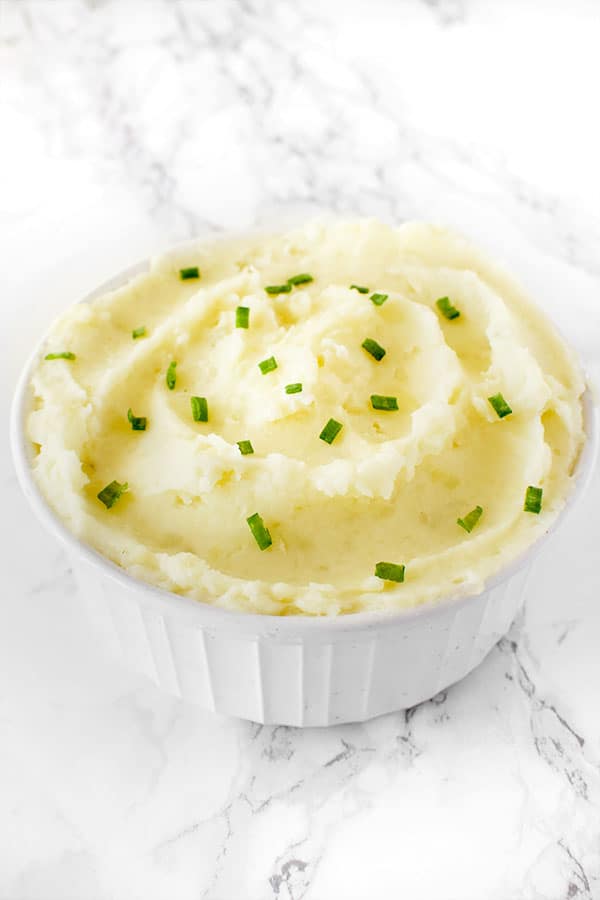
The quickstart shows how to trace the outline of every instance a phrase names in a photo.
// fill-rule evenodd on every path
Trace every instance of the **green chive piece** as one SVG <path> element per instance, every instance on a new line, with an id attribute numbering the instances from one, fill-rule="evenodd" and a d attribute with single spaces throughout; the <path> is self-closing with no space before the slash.
<path id="1" fill-rule="evenodd" d="M 134 416 L 131 408 L 129 407 L 127 415 L 128 419 L 131 424 L 133 431 L 145 431 L 147 426 L 147 417 L 142 417 Z"/>
<path id="2" fill-rule="evenodd" d="M 388 294 L 377 293 L 373 293 L 370 298 L 374 305 L 379 306 L 383 305 L 388 298 Z"/>
<path id="3" fill-rule="evenodd" d="M 246 455 L 253 454 L 254 450 L 252 444 L 250 440 L 243 440 L 236 443 L 242 455 Z"/>
<path id="4" fill-rule="evenodd" d="M 398 411 L 398 402 L 396 397 L 379 395 L 371 395 L 371 404 L 374 410 L 391 411 Z"/>
<path id="5" fill-rule="evenodd" d="M 301 392 L 303 388 L 302 383 L 293 383 L 285 386 L 285 390 L 286 394 L 295 394 Z"/>
<path id="6" fill-rule="evenodd" d="M 483 512 L 483 508 L 478 505 L 465 516 L 456 520 L 458 525 L 460 526 L 469 533 L 475 528 Z"/>
<path id="7" fill-rule="evenodd" d="M 292 289 L 291 283 L 288 283 L 280 285 L 274 285 L 266 286 L 265 289 L 266 293 L 273 295 L 284 293 L 289 293 Z"/>
<path id="8" fill-rule="evenodd" d="M 451 320 L 460 316 L 460 312 L 452 304 L 448 297 L 443 297 L 436 300 L 436 305 L 441 313 L 446 319 Z"/>
<path id="9" fill-rule="evenodd" d="M 193 420 L 196 422 L 208 422 L 208 406 L 206 398 L 195 396 L 190 397 Z"/>
<path id="10" fill-rule="evenodd" d="M 489 402 L 496 412 L 499 418 L 503 418 L 509 415 L 513 412 L 501 393 L 497 393 L 497 394 L 487 398 Z"/>
<path id="11" fill-rule="evenodd" d="M 53 353 L 49 353 L 45 356 L 45 360 L 65 359 L 66 360 L 76 360 L 76 355 L 69 351 L 65 352 Z"/>
<path id="12" fill-rule="evenodd" d="M 238 306 L 236 309 L 236 315 L 235 322 L 236 328 L 248 329 L 249 325 L 249 318 L 250 310 L 248 307 Z"/>
<path id="13" fill-rule="evenodd" d="M 307 273 L 302 273 L 297 275 L 293 276 L 287 280 L 287 284 L 294 286 L 312 282 L 314 280 L 313 276 Z"/>
<path id="14" fill-rule="evenodd" d="M 376 564 L 375 571 L 375 576 L 383 580 L 392 581 L 398 583 L 404 582 L 405 570 L 405 565 L 401 565 L 388 562 L 380 562 Z"/>
<path id="15" fill-rule="evenodd" d="M 247 518 L 247 523 L 256 541 L 260 550 L 264 550 L 272 545 L 272 538 L 261 517 L 257 512 L 251 516 Z"/>
<path id="16" fill-rule="evenodd" d="M 176 372 L 177 362 L 173 360 L 169 365 L 167 370 L 166 377 L 166 383 L 169 389 L 170 390 L 174 390 L 176 383 Z"/>
<path id="17" fill-rule="evenodd" d="M 274 356 L 273 356 L 259 363 L 258 365 L 263 375 L 275 370 L 278 366 Z"/>
<path id="18" fill-rule="evenodd" d="M 542 506 L 542 499 L 543 489 L 535 486 L 528 486 L 526 492 L 523 510 L 528 512 L 538 514 L 540 513 Z"/>
<path id="19" fill-rule="evenodd" d="M 179 275 L 181 280 L 200 279 L 200 272 L 198 266 L 179 269 Z"/>
<path id="20" fill-rule="evenodd" d="M 370 338 L 366 338 L 361 345 L 376 361 L 380 361 L 386 354 L 386 350 L 382 347 L 374 340 Z"/>
<path id="21" fill-rule="evenodd" d="M 132 338 L 135 339 L 139 338 L 146 335 L 147 331 L 145 326 L 142 326 L 133 330 L 132 331 Z"/>
<path id="22" fill-rule="evenodd" d="M 343 427 L 343 425 L 331 417 L 324 427 L 319 436 L 320 439 L 331 445 Z"/>
<path id="23" fill-rule="evenodd" d="M 361 294 L 367 294 L 369 291 L 369 287 L 353 284 L 351 286 L 350 284 L 350 289 L 354 289 L 355 290 Z"/>
<path id="24" fill-rule="evenodd" d="M 122 483 L 122 484 L 115 480 L 110 483 L 97 494 L 97 498 L 104 504 L 107 509 L 110 509 L 128 489 L 128 482 Z"/>

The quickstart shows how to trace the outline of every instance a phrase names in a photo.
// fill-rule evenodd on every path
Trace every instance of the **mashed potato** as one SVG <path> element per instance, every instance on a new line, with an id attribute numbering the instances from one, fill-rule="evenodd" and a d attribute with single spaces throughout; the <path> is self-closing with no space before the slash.
<path id="1" fill-rule="evenodd" d="M 196 244 L 154 261 L 149 272 L 97 300 L 71 308 L 52 328 L 44 353 L 75 355 L 41 360 L 32 376 L 33 406 L 28 423 L 37 481 L 48 502 L 78 536 L 133 575 L 171 591 L 225 607 L 271 614 L 333 614 L 411 606 L 450 594 L 480 591 L 486 579 L 544 532 L 564 504 L 583 439 L 581 399 L 584 384 L 575 359 L 549 323 L 515 286 L 456 235 L 428 225 L 408 224 L 394 228 L 371 221 L 317 222 L 287 233 Z M 525 493 L 530 486 L 543 490 L 540 513 L 524 511 Z"/>

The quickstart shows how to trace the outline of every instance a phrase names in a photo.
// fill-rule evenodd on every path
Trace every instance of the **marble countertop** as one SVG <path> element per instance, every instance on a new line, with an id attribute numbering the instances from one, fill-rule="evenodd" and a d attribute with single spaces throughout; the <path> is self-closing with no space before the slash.
<path id="1" fill-rule="evenodd" d="M 86 0 L 1 0 L 0 5 L 0 368 L 2 413 L 7 418 L 11 389 L 30 346 L 58 312 L 120 268 L 188 236 L 330 210 L 399 220 L 414 217 L 455 224 L 512 268 L 577 346 L 591 374 L 600 372 L 600 244 L 597 103 L 600 26 L 596 1 L 498 3 L 493 0 L 279 0 Z M 4 431 L 0 446 L 3 509 L 0 653 L 0 900 L 358 900 L 408 897 L 415 900 L 593 900 L 600 897 L 600 577 L 598 563 L 600 476 L 539 559 L 523 615 L 479 669 L 461 683 L 419 707 L 359 725 L 302 731 L 220 718 L 160 694 L 148 682 L 116 667 L 90 633 L 67 558 L 35 521 L 17 487 Z"/>

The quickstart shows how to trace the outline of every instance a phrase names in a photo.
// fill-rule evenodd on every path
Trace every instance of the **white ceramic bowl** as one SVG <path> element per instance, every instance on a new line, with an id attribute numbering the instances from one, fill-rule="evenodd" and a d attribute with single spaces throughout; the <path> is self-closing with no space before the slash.
<path id="1" fill-rule="evenodd" d="M 33 479 L 30 465 L 32 449 L 23 429 L 30 402 L 30 374 L 42 348 L 42 341 L 22 373 L 13 403 L 11 433 L 15 465 L 22 488 L 41 522 L 65 544 L 94 624 L 128 667 L 147 674 L 160 688 L 220 713 L 266 723 L 313 726 L 364 720 L 425 701 L 472 671 L 506 632 L 523 602 L 529 571 L 546 534 L 487 583 L 486 589 L 477 595 L 452 597 L 404 611 L 351 614 L 333 618 L 283 617 L 233 612 L 176 595 L 139 581 L 77 539 L 49 507 Z M 597 409 L 588 390 L 584 399 L 587 440 L 577 466 L 576 483 L 558 522 L 582 493 L 592 470 L 597 447 Z M 144 262 L 119 274 L 84 299 L 83 303 L 121 285 L 148 267 Z"/>

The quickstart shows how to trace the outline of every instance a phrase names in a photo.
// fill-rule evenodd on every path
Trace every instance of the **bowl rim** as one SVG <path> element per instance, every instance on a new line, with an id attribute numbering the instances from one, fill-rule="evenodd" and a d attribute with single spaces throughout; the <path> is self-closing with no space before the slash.
<path id="1" fill-rule="evenodd" d="M 314 616 L 302 615 L 285 616 L 226 608 L 184 595 L 177 594 L 137 578 L 74 535 L 45 499 L 34 478 L 31 463 L 31 444 L 25 433 L 25 421 L 30 405 L 29 389 L 32 372 L 47 341 L 49 330 L 45 330 L 22 369 L 14 392 L 10 416 L 10 439 L 13 461 L 19 484 L 37 518 L 47 531 L 55 535 L 72 554 L 76 554 L 105 576 L 122 587 L 139 595 L 139 600 L 165 617 L 184 616 L 207 628 L 223 628 L 255 634 L 294 636 L 300 637 L 305 632 L 324 634 L 376 629 L 383 624 L 388 626 L 396 622 L 409 623 L 425 616 L 435 618 L 445 613 L 449 607 L 456 609 L 476 603 L 482 596 L 509 579 L 532 561 L 548 538 L 563 521 L 584 493 L 592 475 L 598 451 L 599 411 L 589 380 L 584 376 L 586 388 L 582 396 L 582 401 L 586 438 L 575 465 L 572 485 L 564 506 L 545 532 L 485 581 L 482 589 L 473 593 L 462 590 L 411 607 L 367 611 L 329 616 Z M 152 259 L 148 258 L 124 268 L 75 302 L 84 303 L 124 286 L 135 277 L 149 271 Z M 172 246 L 167 253 L 226 237 L 219 235 L 206 239 L 193 239 Z"/>

